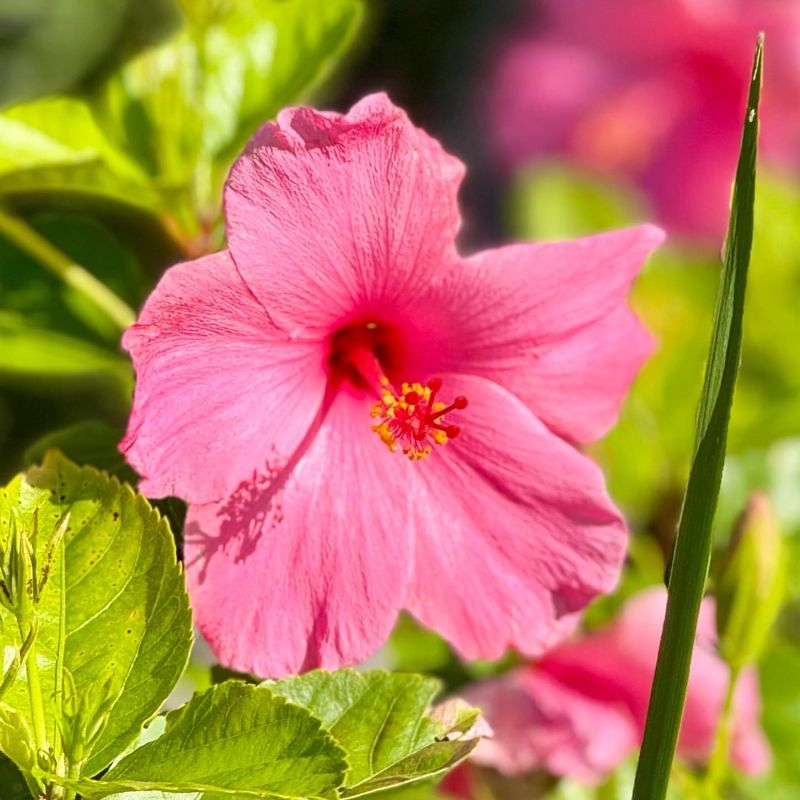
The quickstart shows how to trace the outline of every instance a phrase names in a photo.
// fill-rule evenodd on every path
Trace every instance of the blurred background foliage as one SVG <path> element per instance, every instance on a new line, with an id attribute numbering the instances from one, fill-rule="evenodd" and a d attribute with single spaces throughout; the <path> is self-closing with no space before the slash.
<path id="1" fill-rule="evenodd" d="M 367 3 L 361 0 L 112 0 L 101 4 L 84 0 L 0 0 L 0 358 L 0 478 L 4 480 L 52 446 L 132 481 L 135 477 L 116 449 L 129 411 L 134 375 L 119 345 L 120 325 L 36 257 L 30 243 L 42 238 L 137 310 L 165 267 L 224 245 L 220 197 L 225 175 L 234 157 L 258 125 L 286 105 L 309 100 L 342 110 L 369 90 L 384 89 L 421 125 L 469 164 L 462 196 L 465 250 L 513 239 L 557 238 L 590 233 L 648 218 L 647 202 L 630 185 L 589 175 L 564 162 L 540 160 L 508 176 L 496 172 L 487 153 L 481 79 L 514 19 L 515 2 L 465 3 L 460 0 Z M 741 375 L 736 397 L 717 528 L 721 549 L 752 492 L 763 491 L 774 506 L 789 556 L 790 590 L 760 663 L 765 726 L 774 750 L 774 766 L 768 778 L 740 784 L 741 797 L 800 798 L 800 763 L 795 744 L 800 725 L 800 468 L 800 186 L 784 174 L 762 170 L 758 186 L 755 249 L 751 271 Z M 590 608 L 587 625 L 601 624 L 636 590 L 663 579 L 691 454 L 695 417 L 719 271 L 718 251 L 671 243 L 652 260 L 636 285 L 632 302 L 658 341 L 657 351 L 639 376 L 615 430 L 592 450 L 606 470 L 612 494 L 628 514 L 633 533 L 628 564 L 619 592 Z M 443 640 L 404 617 L 376 662 L 388 667 L 429 672 L 442 677 L 449 689 L 507 669 L 519 660 L 512 654 L 499 663 L 462 663 Z M 485 790 L 500 797 L 605 798 L 628 797 L 632 771 L 627 765 L 597 792 L 564 782 L 544 789 L 487 776 Z M 189 675 L 197 686 L 225 676 L 201 651 Z M 431 786 L 403 791 L 408 800 L 434 795 Z M 3 222 L 10 219 L 24 221 L 23 239 Z M 180 503 L 163 506 L 179 526 Z"/>

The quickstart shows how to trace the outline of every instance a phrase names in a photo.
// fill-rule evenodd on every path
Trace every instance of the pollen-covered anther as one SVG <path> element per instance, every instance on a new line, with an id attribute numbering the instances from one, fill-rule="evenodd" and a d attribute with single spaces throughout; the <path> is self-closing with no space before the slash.
<path id="1" fill-rule="evenodd" d="M 459 426 L 446 422 L 445 415 L 465 409 L 468 404 L 467 397 L 457 396 L 449 406 L 435 398 L 442 386 L 442 381 L 436 377 L 424 385 L 417 383 L 403 383 L 400 392 L 396 392 L 387 381 L 381 380 L 381 401 L 373 407 L 371 415 L 378 420 L 372 427 L 392 453 L 400 447 L 405 455 L 412 460 L 420 460 L 431 453 L 434 445 L 442 445 L 460 434 Z"/>

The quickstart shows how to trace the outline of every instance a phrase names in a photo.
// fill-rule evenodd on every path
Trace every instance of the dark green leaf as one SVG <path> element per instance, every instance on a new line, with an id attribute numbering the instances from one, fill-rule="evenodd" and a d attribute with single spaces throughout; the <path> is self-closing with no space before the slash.
<path id="1" fill-rule="evenodd" d="M 26 323 L 32 327 L 45 328 L 80 337 L 95 343 L 104 343 L 115 355 L 119 355 L 119 328 L 81 293 L 50 272 L 29 254 L 24 252 L 0 235 L 0 289 L 3 309 L 24 315 Z M 88 217 L 72 213 L 46 213 L 33 215 L 26 223 L 66 256 L 99 280 L 118 296 L 135 307 L 141 302 L 145 293 L 145 280 L 137 262 L 123 247 L 107 227 Z"/>
<path id="2" fill-rule="evenodd" d="M 32 800 L 32 796 L 26 785 L 25 781 L 14 763 L 0 753 L 0 800 Z"/>
<path id="3" fill-rule="evenodd" d="M 47 450 L 58 449 L 74 462 L 81 465 L 90 465 L 107 472 L 124 482 L 133 483 L 137 480 L 136 473 L 128 465 L 117 447 L 122 436 L 122 431 L 99 421 L 88 420 L 47 434 L 36 441 L 25 451 L 24 459 L 27 464 L 39 462 L 43 459 Z"/>
<path id="4" fill-rule="evenodd" d="M 179 20 L 173 0 L 106 0 L 98 7 L 80 0 L 5 0 L 0 11 L 0 74 L 4 75 L 0 89 L 0 106 L 45 95 L 68 91 L 167 33 Z"/>
<path id="5" fill-rule="evenodd" d="M 753 215 L 758 128 L 758 109 L 762 78 L 763 39 L 759 39 L 756 49 L 742 141 L 742 147 L 734 185 L 731 218 L 725 251 L 721 284 L 718 295 L 707 370 L 699 408 L 694 455 L 679 527 L 669 585 L 669 599 L 633 796 L 634 800 L 662 800 L 666 795 L 683 709 L 698 616 L 708 572 L 712 539 L 712 523 L 721 481 L 730 411 L 740 358 L 745 291 L 753 234 Z"/>

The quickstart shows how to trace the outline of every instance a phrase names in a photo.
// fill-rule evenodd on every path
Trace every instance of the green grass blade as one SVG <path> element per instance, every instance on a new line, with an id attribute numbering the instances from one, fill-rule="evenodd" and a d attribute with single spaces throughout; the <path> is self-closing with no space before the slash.
<path id="1" fill-rule="evenodd" d="M 763 34 L 757 43 L 739 160 L 734 187 L 731 216 L 723 262 L 722 278 L 717 300 L 710 351 L 698 416 L 695 450 L 678 531 L 669 584 L 669 598 L 632 800 L 661 800 L 665 797 L 681 721 L 699 610 L 707 578 L 711 549 L 711 526 L 717 502 L 724 460 L 729 418 L 740 357 L 745 291 L 753 234 L 753 218 L 758 130 L 758 107 L 762 80 Z"/>

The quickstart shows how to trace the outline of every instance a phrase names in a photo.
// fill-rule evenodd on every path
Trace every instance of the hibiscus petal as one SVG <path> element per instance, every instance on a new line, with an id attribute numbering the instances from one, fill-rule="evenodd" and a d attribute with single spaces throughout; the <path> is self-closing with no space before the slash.
<path id="1" fill-rule="evenodd" d="M 426 485 L 428 498 L 418 504 L 416 566 L 408 607 L 423 623 L 445 635 L 465 657 L 495 658 L 511 645 L 533 656 L 574 627 L 574 614 L 599 593 L 613 589 L 625 554 L 626 526 L 605 492 L 602 474 L 595 464 L 546 428 L 517 398 L 492 382 L 477 377 L 443 376 L 446 391 L 467 396 L 470 405 L 455 418 L 462 432 L 418 465 L 418 480 Z"/>
<path id="2" fill-rule="evenodd" d="M 570 659 L 594 665 L 595 670 L 605 669 L 609 678 L 624 669 L 630 680 L 622 688 L 627 701 L 643 732 L 667 602 L 667 593 L 663 587 L 654 587 L 638 594 L 627 603 L 619 619 L 604 633 L 596 634 L 591 653 L 586 651 L 573 653 Z M 711 755 L 729 678 L 729 669 L 717 652 L 716 639 L 715 606 L 713 598 L 707 596 L 701 605 L 678 747 L 682 758 L 702 763 Z M 770 752 L 759 726 L 760 703 L 756 671 L 748 668 L 740 677 L 734 699 L 732 760 L 740 769 L 753 774 L 764 771 L 770 762 Z M 607 661 L 596 652 L 605 644 L 611 659 Z"/>
<path id="3" fill-rule="evenodd" d="M 452 250 L 459 219 L 456 196 L 464 165 L 446 153 L 383 94 L 365 97 L 346 115 L 318 112 L 307 107 L 283 110 L 276 123 L 265 124 L 232 168 L 225 190 L 225 206 L 230 250 L 240 273 L 275 321 L 293 334 L 313 329 L 327 331 L 365 314 L 380 317 L 384 309 L 394 311 L 401 304 L 411 305 Z"/>
<path id="4" fill-rule="evenodd" d="M 596 783 L 616 768 L 625 757 L 636 749 L 638 742 L 638 729 L 625 706 L 602 703 L 564 685 L 532 666 L 516 670 L 498 679 L 479 684 L 462 693 L 466 700 L 481 708 L 495 735 L 481 742 L 471 758 L 478 763 L 493 767 L 510 776 L 541 770 L 560 776 L 570 777 L 586 783 Z"/>
<path id="5" fill-rule="evenodd" d="M 393 458 L 370 428 L 369 407 L 363 399 L 341 392 L 337 395 L 321 427 L 290 473 L 276 477 L 260 475 L 243 484 L 226 503 L 189 507 L 186 530 L 187 580 L 198 624 L 223 665 L 264 676 L 284 676 L 317 667 L 334 668 L 359 662 L 375 652 L 388 636 L 403 601 L 413 561 L 413 539 L 408 524 L 414 499 L 402 490 L 412 464 L 403 458 Z"/>
<path id="6" fill-rule="evenodd" d="M 141 476 L 140 491 L 153 497 L 175 494 L 194 502 L 218 501 L 258 467 L 288 458 L 308 429 L 320 405 L 325 389 L 324 349 L 319 342 L 289 342 L 272 324 L 237 272 L 226 251 L 187 263 L 169 269 L 149 298 L 137 322 L 126 332 L 122 344 L 130 353 L 138 375 L 133 410 L 121 449 Z"/>
<path id="7" fill-rule="evenodd" d="M 574 441 L 585 442 L 600 438 L 614 422 L 627 388 L 652 347 L 650 338 L 625 303 L 629 288 L 648 254 L 663 240 L 663 233 L 651 226 L 640 226 L 572 241 L 513 245 L 483 252 L 455 266 L 444 279 L 438 281 L 420 302 L 414 337 L 428 341 L 431 371 L 444 368 L 485 376 L 512 391 L 556 433 Z"/>

